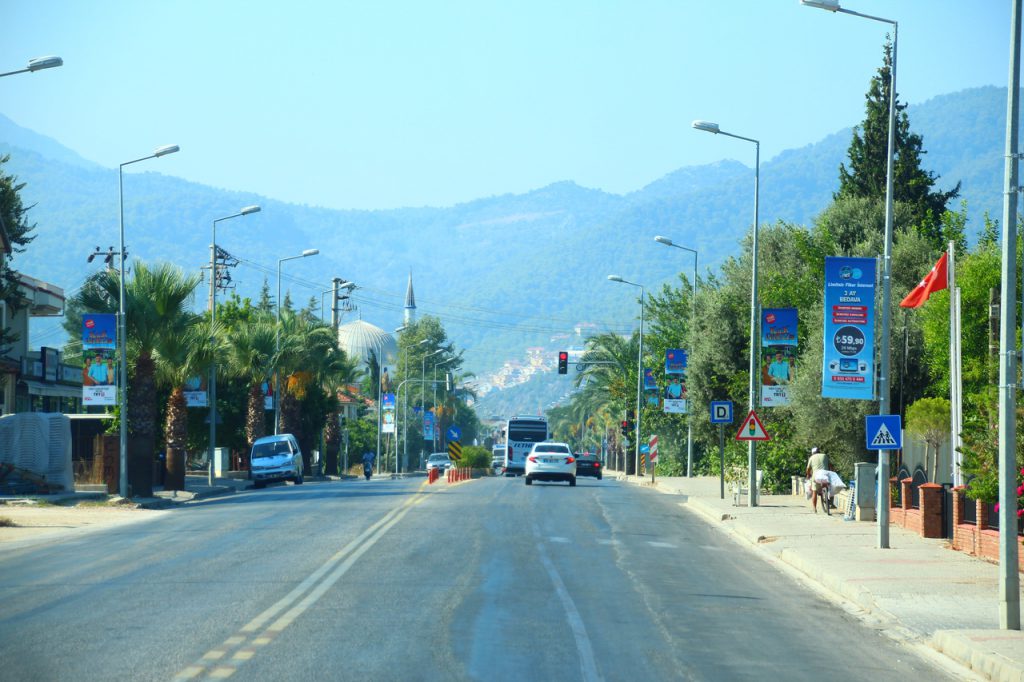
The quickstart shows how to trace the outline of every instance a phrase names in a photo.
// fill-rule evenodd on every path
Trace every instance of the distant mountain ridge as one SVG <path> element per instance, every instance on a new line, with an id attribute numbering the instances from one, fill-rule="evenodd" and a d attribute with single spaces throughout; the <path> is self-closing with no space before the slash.
<path id="1" fill-rule="evenodd" d="M 319 247 L 321 256 L 287 265 L 284 284 L 296 306 L 321 297 L 316 288 L 299 288 L 297 279 L 327 288 L 333 276 L 355 281 L 363 319 L 389 330 L 400 324 L 406 278 L 411 270 L 420 313 L 441 316 L 453 340 L 467 351 L 467 364 L 474 370 L 491 369 L 530 346 L 546 346 L 552 334 L 572 331 L 573 322 L 594 321 L 602 328 L 626 330 L 636 325 L 635 293 L 604 281 L 611 272 L 655 288 L 690 268 L 689 262 L 652 243 L 654 234 L 663 234 L 698 249 L 702 272 L 738 252 L 738 243 L 752 221 L 752 168 L 729 160 L 701 166 L 680 168 L 629 194 L 617 195 L 563 181 L 526 193 L 487 197 L 452 206 L 370 211 L 345 211 L 290 204 L 250 193 L 227 191 L 152 172 L 125 175 L 125 236 L 132 259 L 167 260 L 193 272 L 209 260 L 211 221 L 255 202 L 263 206 L 262 214 L 220 226 L 217 243 L 244 262 L 231 274 L 241 294 L 255 297 L 266 276 L 275 291 L 277 258 Z M 95 246 L 117 244 L 117 172 L 84 159 L 53 140 L 18 126 L 0 115 L 0 152 L 12 155 L 6 168 L 27 184 L 21 195 L 37 228 L 35 241 L 13 260 L 18 269 L 73 291 L 93 268 L 85 259 Z M 960 180 L 975 232 L 984 212 L 1000 217 L 1006 89 L 985 87 L 944 95 L 909 108 L 911 129 L 924 136 L 924 166 L 940 175 L 940 187 L 949 188 Z M 831 202 L 852 130 L 846 127 L 816 143 L 784 152 L 761 164 L 760 221 L 764 224 L 779 220 L 807 224 Z"/>

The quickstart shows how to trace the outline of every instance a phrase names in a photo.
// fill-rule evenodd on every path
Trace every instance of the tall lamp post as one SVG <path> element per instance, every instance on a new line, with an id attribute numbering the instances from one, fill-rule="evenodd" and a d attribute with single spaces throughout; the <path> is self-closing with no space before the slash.
<path id="1" fill-rule="evenodd" d="M 640 467 L 640 444 L 641 422 L 641 400 L 643 377 L 643 363 L 642 363 L 645 296 L 645 289 L 642 285 L 628 281 L 616 275 L 607 275 L 609 281 L 621 283 L 640 288 L 641 292 L 640 305 L 640 324 L 638 358 L 638 372 L 636 406 L 636 428 L 634 436 L 635 444 L 635 475 L 641 476 Z"/>
<path id="2" fill-rule="evenodd" d="M 758 211 L 759 189 L 759 141 L 754 139 L 722 131 L 717 123 L 697 120 L 691 124 L 695 129 L 716 134 L 720 134 L 753 143 L 755 147 L 754 219 L 753 225 L 751 254 L 752 266 L 750 325 L 749 389 L 748 396 L 749 410 L 754 410 L 756 405 L 757 368 L 758 328 L 758 246 L 759 220 Z M 748 441 L 748 490 L 752 492 L 748 497 L 749 506 L 753 507 L 757 506 L 756 458 L 756 445 L 754 441 Z"/>
<path id="3" fill-rule="evenodd" d="M 692 308 L 690 326 L 688 335 L 690 346 L 688 353 L 692 353 L 696 336 L 696 310 L 698 251 L 675 243 L 670 239 L 663 236 L 655 236 L 655 241 L 659 243 L 693 253 L 694 257 L 694 267 L 692 283 Z M 692 415 L 687 408 L 687 477 L 692 477 L 693 453 L 692 422 Z"/>
<path id="4" fill-rule="evenodd" d="M 119 296 L 118 319 L 119 372 L 120 386 L 118 403 L 120 415 L 119 438 L 120 460 L 119 493 L 122 498 L 128 498 L 127 444 L 128 438 L 127 388 L 126 329 L 125 300 L 125 262 L 123 180 L 123 168 L 128 165 L 178 152 L 180 148 L 176 145 L 166 145 L 157 148 L 152 154 L 119 164 Z"/>
<path id="5" fill-rule="evenodd" d="M 42 70 L 62 66 L 63 62 L 62 58 L 58 56 L 48 56 L 44 57 L 30 59 L 26 68 L 8 72 L 0 73 L 0 77 Z"/>
<path id="6" fill-rule="evenodd" d="M 425 369 L 426 359 L 444 351 L 443 347 L 429 353 L 424 355 L 421 360 L 421 420 L 426 420 L 425 419 L 426 410 L 425 403 Z M 421 427 L 423 422 L 421 421 Z"/>
<path id="7" fill-rule="evenodd" d="M 403 409 L 402 431 L 403 451 L 403 459 L 408 463 L 408 393 L 409 389 L 407 388 L 404 398 Z M 408 369 L 409 349 L 407 349 L 405 356 L 405 364 L 403 376 L 403 384 L 408 380 Z M 430 339 L 422 339 L 411 347 L 415 348 L 430 342 Z M 396 450 L 395 474 L 399 474 L 399 465 L 397 451 L 397 447 Z"/>
<path id="8" fill-rule="evenodd" d="M 895 21 L 842 8 L 837 0 L 801 0 L 801 5 L 859 17 L 892 25 L 892 47 L 889 86 L 889 102 L 884 241 L 879 376 L 878 382 L 879 394 L 879 414 L 888 414 L 890 401 L 889 375 L 890 369 L 890 338 L 891 258 L 893 230 L 893 190 L 894 176 L 896 91 L 895 86 L 897 54 L 898 25 Z M 879 450 L 878 455 L 878 548 L 889 548 L 889 509 L 890 501 L 888 481 L 889 477 L 889 450 Z"/>
<path id="9" fill-rule="evenodd" d="M 213 220 L 212 228 L 210 297 L 211 329 L 210 345 L 213 351 L 215 341 L 213 336 L 216 317 L 217 259 L 216 227 L 219 222 L 259 212 L 261 208 L 257 205 L 243 207 L 238 213 Z M 213 486 L 215 474 L 214 467 L 217 411 L 216 404 L 216 361 L 215 357 L 211 361 L 209 384 L 209 403 L 210 437 L 208 465 L 208 484 Z"/>
<path id="10" fill-rule="evenodd" d="M 435 424 L 434 431 L 432 434 L 432 440 L 433 444 L 432 448 L 432 452 L 437 452 L 437 440 L 435 435 L 439 429 L 439 423 L 437 420 L 437 413 L 436 409 L 437 401 L 436 395 L 437 391 L 437 376 L 436 371 L 438 367 L 447 363 L 455 359 L 454 356 L 433 363 L 433 380 L 432 384 L 433 392 L 433 403 L 435 411 Z"/>
<path id="11" fill-rule="evenodd" d="M 281 305 L 281 283 L 282 263 L 288 261 L 313 256 L 319 253 L 318 249 L 306 249 L 299 255 L 282 258 L 278 260 L 277 281 L 277 306 L 275 348 L 275 354 L 280 354 Z M 279 357 L 275 363 L 277 367 L 275 374 L 274 427 L 274 435 L 278 434 L 279 430 L 280 402 L 282 395 L 282 390 L 280 379 Z"/>

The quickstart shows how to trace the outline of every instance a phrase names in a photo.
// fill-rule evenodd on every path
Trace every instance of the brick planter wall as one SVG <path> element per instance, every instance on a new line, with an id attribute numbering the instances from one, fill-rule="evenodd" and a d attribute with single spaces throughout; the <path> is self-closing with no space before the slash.
<path id="1" fill-rule="evenodd" d="M 999 561 L 999 531 L 988 529 L 987 507 L 982 501 L 973 501 L 977 506 L 977 525 L 964 522 L 964 505 L 972 502 L 965 499 L 964 487 L 958 487 L 954 489 L 953 504 L 953 537 L 951 543 L 951 548 L 982 558 L 995 562 Z M 1020 546 L 1020 538 L 1018 538 L 1018 570 L 1024 573 L 1024 547 Z"/>

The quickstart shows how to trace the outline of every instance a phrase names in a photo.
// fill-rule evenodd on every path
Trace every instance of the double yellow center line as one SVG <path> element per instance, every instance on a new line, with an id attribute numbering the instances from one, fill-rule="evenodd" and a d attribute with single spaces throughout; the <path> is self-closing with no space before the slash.
<path id="1" fill-rule="evenodd" d="M 321 598 L 351 567 L 365 553 L 415 506 L 425 501 L 429 490 L 425 482 L 413 497 L 392 510 L 333 555 L 327 561 L 280 600 L 258 615 L 219 646 L 206 652 L 200 659 L 177 674 L 173 680 L 225 679 L 237 672 L 238 667 L 253 658 L 260 649 L 273 642 L 274 638 Z"/>

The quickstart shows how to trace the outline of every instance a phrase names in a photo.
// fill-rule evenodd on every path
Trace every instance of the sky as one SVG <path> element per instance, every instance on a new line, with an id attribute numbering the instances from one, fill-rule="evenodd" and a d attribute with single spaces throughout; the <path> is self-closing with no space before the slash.
<path id="1" fill-rule="evenodd" d="M 108 168 L 148 154 L 163 144 L 179 144 L 182 152 L 137 166 L 224 189 L 251 192 L 294 203 L 341 209 L 386 209 L 411 206 L 446 206 L 492 195 L 527 192 L 564 179 L 617 194 L 633 191 L 680 167 L 734 159 L 753 166 L 750 144 L 692 130 L 694 118 L 718 122 L 722 130 L 761 140 L 762 163 L 785 150 L 804 146 L 863 119 L 864 93 L 881 60 L 888 24 L 801 6 L 797 0 L 516 0 L 366 1 L 334 0 L 180 0 L 168 2 L 54 0 L 43 3 L 0 0 L 0 72 L 23 68 L 29 58 L 59 54 L 64 67 L 2 79 L 0 113 Z M 897 92 L 910 105 L 970 87 L 1008 84 L 1010 0 L 848 0 L 843 8 L 899 21 Z"/>

